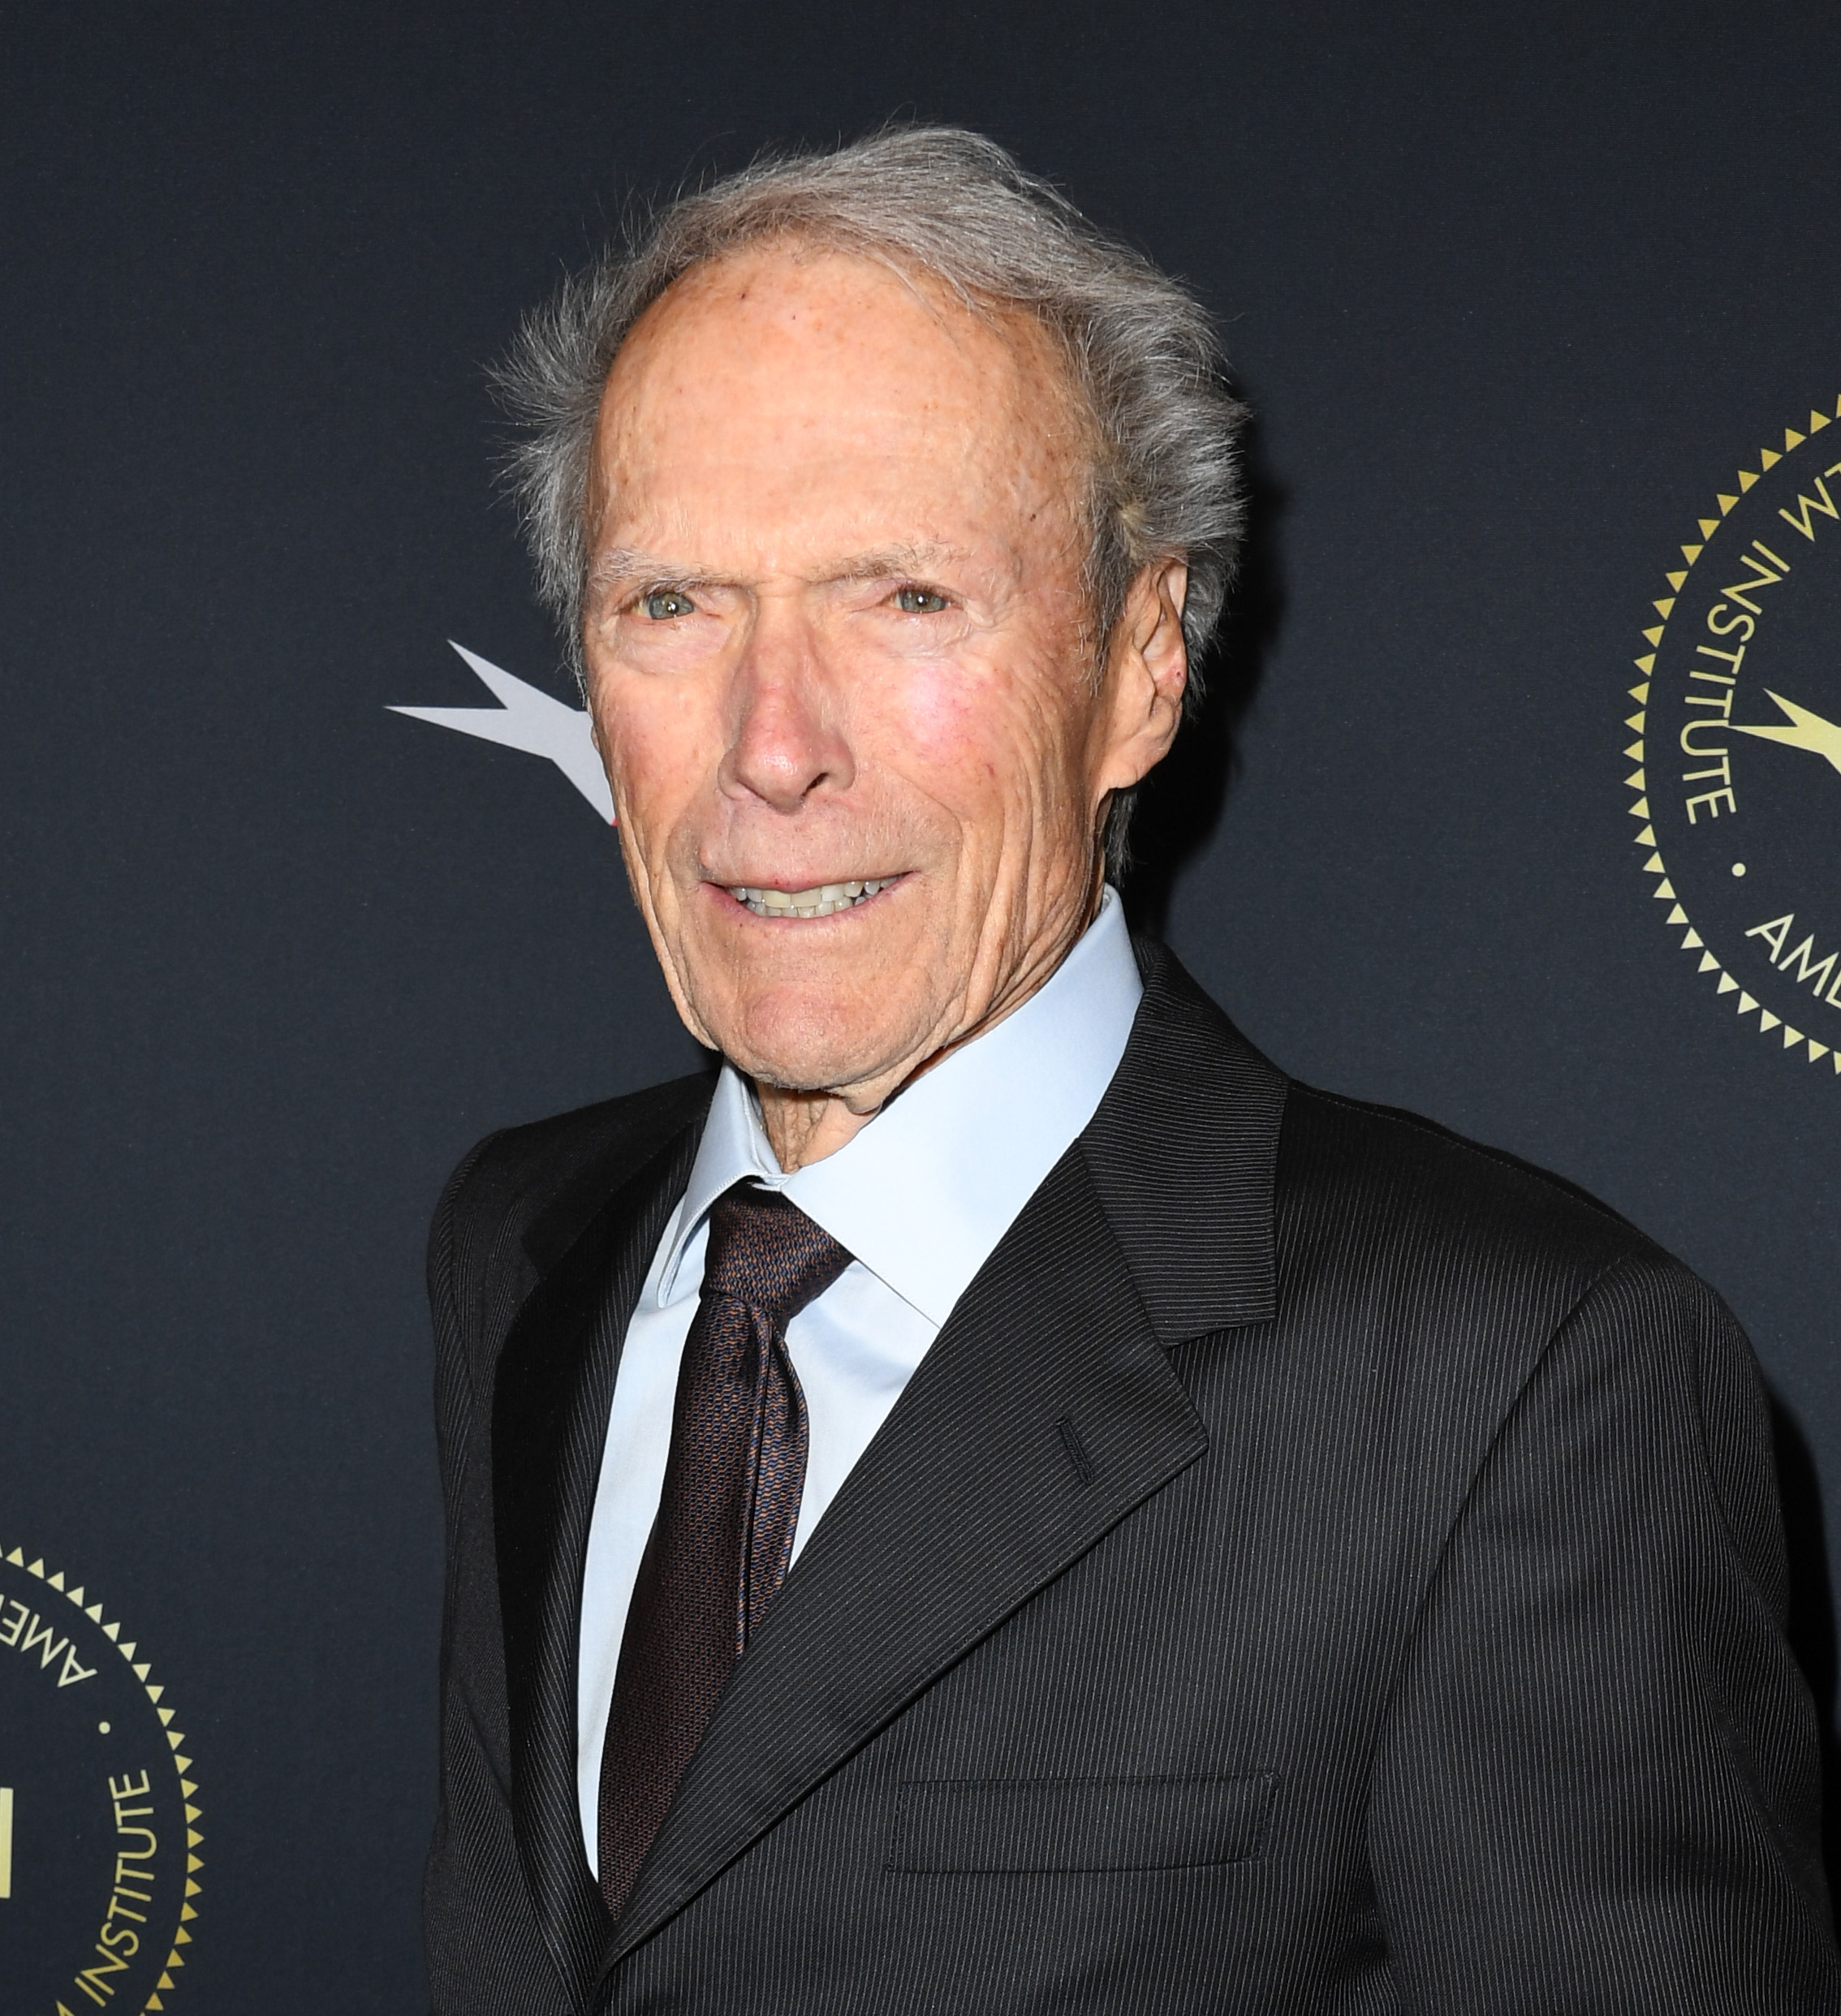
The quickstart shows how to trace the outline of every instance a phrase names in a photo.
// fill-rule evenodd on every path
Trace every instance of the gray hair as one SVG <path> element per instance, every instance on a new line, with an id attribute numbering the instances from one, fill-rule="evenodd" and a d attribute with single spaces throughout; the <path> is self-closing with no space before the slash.
<path id="1" fill-rule="evenodd" d="M 522 432 L 509 468 L 543 600 L 560 622 L 578 678 L 589 558 L 585 522 L 593 437 L 604 386 L 622 342 L 644 312 L 691 269 L 753 243 L 784 239 L 852 252 L 942 283 L 972 312 L 1030 314 L 1057 342 L 1089 422 L 1092 452 L 1087 590 L 1097 638 L 1108 640 L 1132 581 L 1145 565 L 1179 558 L 1188 567 L 1183 623 L 1192 663 L 1189 704 L 1200 699 L 1195 666 L 1215 628 L 1231 583 L 1244 515 L 1235 442 L 1245 411 L 1227 390 L 1223 359 L 1210 318 L 1195 297 L 1132 248 L 1101 231 L 1047 182 L 1027 173 L 994 141 L 946 127 L 898 126 L 834 151 L 767 159 L 673 201 L 641 222 L 525 321 L 495 382 Z M 1127 804 L 1115 804 L 1107 846 L 1115 871 L 1123 865 Z"/>

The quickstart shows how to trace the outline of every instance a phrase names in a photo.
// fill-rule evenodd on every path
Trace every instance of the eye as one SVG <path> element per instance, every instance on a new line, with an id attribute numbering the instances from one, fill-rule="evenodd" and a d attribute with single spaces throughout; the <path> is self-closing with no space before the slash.
<path id="1" fill-rule="evenodd" d="M 683 592 L 669 589 L 654 589 L 640 597 L 639 605 L 647 618 L 653 621 L 664 622 L 695 613 L 696 605 Z"/>
<path id="2" fill-rule="evenodd" d="M 896 606 L 904 614 L 923 615 L 942 613 L 949 606 L 947 597 L 936 591 L 916 585 L 905 585 L 896 591 L 894 598 Z"/>

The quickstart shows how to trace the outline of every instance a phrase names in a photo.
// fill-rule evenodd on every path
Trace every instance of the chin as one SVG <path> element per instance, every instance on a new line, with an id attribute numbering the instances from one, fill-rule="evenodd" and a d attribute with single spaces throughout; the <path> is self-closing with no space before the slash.
<path id="1" fill-rule="evenodd" d="M 862 999 L 855 992 L 781 988 L 721 1019 L 715 1032 L 725 1056 L 750 1076 L 787 1091 L 827 1091 L 874 1079 L 908 1050 L 884 1014 L 873 1027 L 866 1024 Z"/>

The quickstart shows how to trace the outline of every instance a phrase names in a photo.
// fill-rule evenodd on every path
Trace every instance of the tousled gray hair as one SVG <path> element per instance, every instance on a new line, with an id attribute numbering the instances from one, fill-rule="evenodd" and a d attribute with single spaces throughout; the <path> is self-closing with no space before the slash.
<path id="1" fill-rule="evenodd" d="M 1163 559 L 1184 559 L 1189 575 L 1183 621 L 1192 664 L 1189 702 L 1200 697 L 1195 667 L 1217 624 L 1232 576 L 1244 519 L 1235 440 L 1245 412 L 1227 390 L 1219 344 L 1208 313 L 1184 287 L 1089 221 L 1050 184 L 1027 173 L 995 142 L 962 129 L 908 125 L 829 152 L 765 159 L 659 209 L 526 320 L 495 381 L 521 432 L 509 469 L 544 601 L 559 620 L 578 678 L 589 558 L 586 515 L 593 436 L 604 385 L 622 342 L 644 312 L 692 268 L 750 245 L 779 239 L 853 252 L 942 283 L 976 313 L 1024 312 L 1039 321 L 1063 354 L 1092 444 L 1087 587 L 1096 636 L 1104 644 L 1138 571 Z M 1122 868 L 1126 805 L 1117 805 L 1108 829 L 1108 855 Z"/>

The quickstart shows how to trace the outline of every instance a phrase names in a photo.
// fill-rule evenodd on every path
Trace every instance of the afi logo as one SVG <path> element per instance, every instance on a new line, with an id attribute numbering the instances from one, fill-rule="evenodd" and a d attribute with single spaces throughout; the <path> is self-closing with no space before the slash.
<path id="1" fill-rule="evenodd" d="M 455 643 L 451 645 L 501 704 L 494 708 L 391 707 L 389 710 L 540 756 L 555 765 L 606 823 L 614 824 L 615 815 L 609 785 L 592 739 L 590 719 L 586 711 L 562 703 Z"/>

